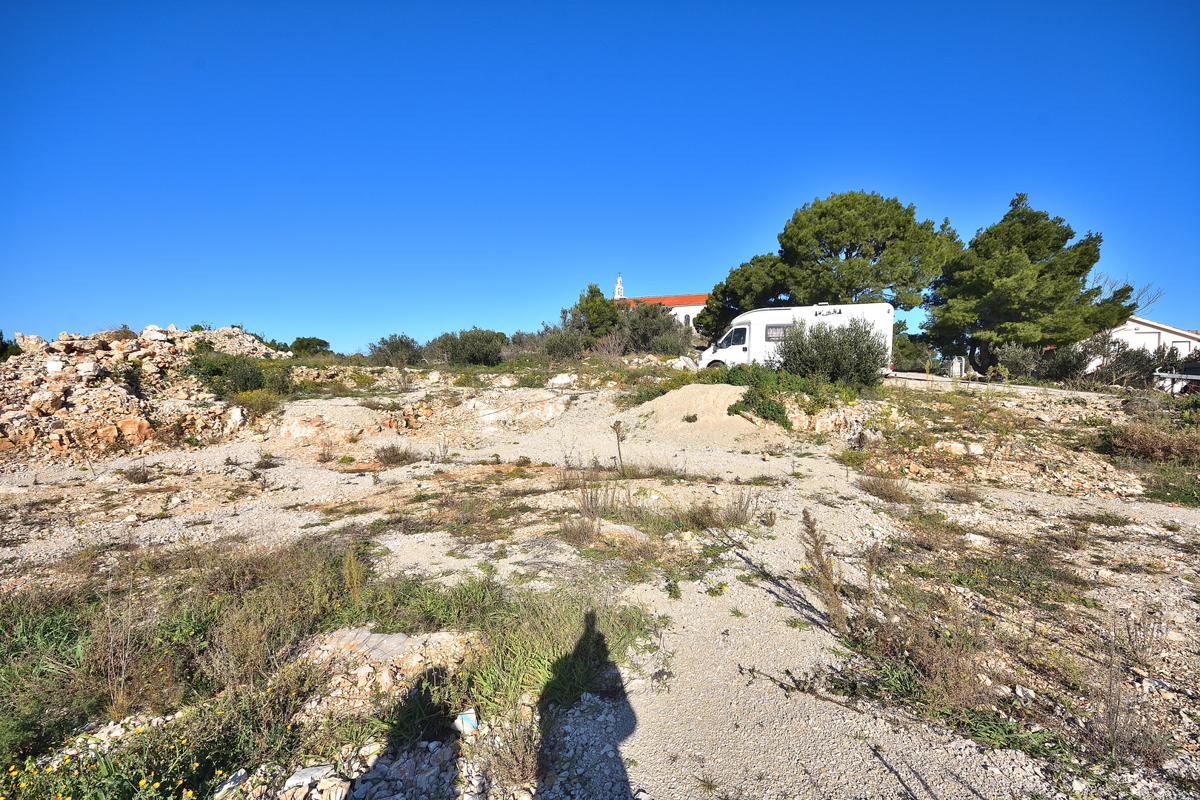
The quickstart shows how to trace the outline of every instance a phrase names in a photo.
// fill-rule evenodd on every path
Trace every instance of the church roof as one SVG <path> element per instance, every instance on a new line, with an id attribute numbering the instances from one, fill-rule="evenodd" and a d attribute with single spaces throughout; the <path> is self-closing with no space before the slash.
<path id="1" fill-rule="evenodd" d="M 669 307 L 699 305 L 705 305 L 709 296 L 708 292 L 698 294 L 685 294 L 628 298 L 621 298 L 631 306 L 635 303 L 661 304 Z"/>

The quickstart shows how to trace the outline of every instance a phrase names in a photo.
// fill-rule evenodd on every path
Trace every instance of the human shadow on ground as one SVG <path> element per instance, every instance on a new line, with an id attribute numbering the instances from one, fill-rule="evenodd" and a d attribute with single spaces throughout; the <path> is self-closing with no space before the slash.
<path id="1" fill-rule="evenodd" d="M 539 797 L 543 794 L 569 796 L 577 786 L 589 800 L 629 800 L 634 794 L 618 745 L 636 729 L 636 716 L 628 699 L 619 671 L 611 658 L 604 634 L 596 628 L 596 612 L 590 611 L 585 614 L 584 629 L 573 650 L 555 661 L 539 701 L 541 746 L 538 765 Z M 568 712 L 582 700 L 594 712 L 568 720 Z M 563 730 L 569 724 L 572 731 Z"/>

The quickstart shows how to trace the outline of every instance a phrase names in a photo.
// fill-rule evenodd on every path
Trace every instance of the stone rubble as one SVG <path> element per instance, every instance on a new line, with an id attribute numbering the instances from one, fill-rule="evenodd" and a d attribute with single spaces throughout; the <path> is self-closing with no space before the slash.
<path id="1" fill-rule="evenodd" d="M 0 452 L 9 458 L 27 459 L 47 452 L 85 458 L 116 449 L 149 453 L 168 430 L 174 440 L 212 441 L 246 424 L 242 411 L 219 402 L 194 379 L 180 374 L 199 341 L 209 342 L 215 350 L 260 358 L 281 358 L 289 356 L 270 350 L 255 338 L 235 327 L 193 332 L 150 325 L 139 334 L 129 330 L 107 331 L 89 335 L 62 333 L 54 342 L 18 333 L 16 339 L 23 352 L 0 363 Z"/>

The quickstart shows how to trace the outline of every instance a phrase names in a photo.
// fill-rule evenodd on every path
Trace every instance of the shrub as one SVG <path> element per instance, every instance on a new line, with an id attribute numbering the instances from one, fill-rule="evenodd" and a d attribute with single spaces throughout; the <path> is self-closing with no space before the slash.
<path id="1" fill-rule="evenodd" d="M 1078 345 L 1056 348 L 1054 355 L 1041 369 L 1042 376 L 1048 380 L 1055 381 L 1063 381 L 1078 380 L 1084 376 L 1092 358 L 1085 350 Z"/>
<path id="2" fill-rule="evenodd" d="M 653 338 L 650 343 L 650 351 L 658 355 L 678 357 L 683 355 L 689 350 L 689 337 L 685 338 L 686 332 L 681 331 L 677 333 L 662 334 Z"/>
<path id="3" fill-rule="evenodd" d="M 3 330 L 0 330 L 0 362 L 7 360 L 10 356 L 19 355 L 22 351 L 15 341 L 3 339 Z"/>
<path id="4" fill-rule="evenodd" d="M 315 337 L 298 337 L 290 344 L 290 349 L 294 356 L 299 357 L 331 353 L 330 344 L 328 341 Z"/>
<path id="5" fill-rule="evenodd" d="M 625 353 L 653 351 L 653 342 L 661 337 L 674 337 L 685 342 L 690 340 L 690 336 L 682 324 L 674 317 L 666 306 L 654 303 L 639 303 L 622 311 L 616 331 Z"/>
<path id="6" fill-rule="evenodd" d="M 406 334 L 391 334 L 368 346 L 368 360 L 373 364 L 384 366 L 403 367 L 420 362 L 423 356 L 423 348 L 416 340 Z"/>
<path id="7" fill-rule="evenodd" d="M 249 391 L 234 393 L 228 397 L 231 401 L 241 407 L 253 418 L 260 418 L 274 412 L 279 406 L 282 399 L 281 397 L 265 389 L 257 389 Z"/>
<path id="8" fill-rule="evenodd" d="M 422 459 L 409 445 L 403 446 L 392 444 L 375 449 L 375 457 L 383 467 L 395 467 L 414 463 Z"/>
<path id="9" fill-rule="evenodd" d="M 1039 351 L 1014 343 L 1005 343 L 995 348 L 995 354 L 1001 367 L 1007 370 L 1009 378 L 1021 378 L 1030 377 L 1041 366 L 1042 362 Z"/>
<path id="10" fill-rule="evenodd" d="M 904 481 L 875 476 L 864 476 L 858 480 L 858 487 L 872 495 L 887 502 L 905 504 L 915 503 L 917 499 L 909 490 Z"/>
<path id="11" fill-rule="evenodd" d="M 769 363 L 772 368 L 812 379 L 865 386 L 878 384 L 882 378 L 879 371 L 887 366 L 887 346 L 885 338 L 864 320 L 854 319 L 844 326 L 832 327 L 821 322 L 810 328 L 803 320 L 789 330 Z"/>
<path id="12" fill-rule="evenodd" d="M 502 356 L 502 349 L 507 337 L 503 333 L 476 328 L 455 333 L 444 333 L 426 345 L 427 354 L 453 364 L 468 365 L 495 366 L 500 363 Z"/>
<path id="13" fill-rule="evenodd" d="M 1151 461 L 1175 461 L 1186 464 L 1200 464 L 1200 430 L 1193 426 L 1175 429 L 1165 424 L 1142 421 L 1135 421 L 1123 426 L 1113 426 L 1102 434 L 1104 448 L 1115 454 L 1132 456 Z"/>
<path id="14" fill-rule="evenodd" d="M 183 373 L 197 377 L 219 396 L 226 397 L 261 390 L 280 398 L 293 392 L 290 365 L 285 362 L 260 360 L 246 356 L 230 354 L 209 350 L 195 353 Z"/>
<path id="15" fill-rule="evenodd" d="M 588 343 L 587 334 L 581 331 L 565 330 L 554 330 L 541 336 L 541 347 L 546 356 L 553 361 L 575 360 L 581 358 Z"/>

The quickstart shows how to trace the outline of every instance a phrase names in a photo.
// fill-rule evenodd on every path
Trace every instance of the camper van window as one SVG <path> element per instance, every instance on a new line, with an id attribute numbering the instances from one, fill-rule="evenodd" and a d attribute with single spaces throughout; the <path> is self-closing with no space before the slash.
<path id="1" fill-rule="evenodd" d="M 794 325 L 767 325 L 765 328 L 765 337 L 766 341 L 773 342 L 783 341 L 787 330 L 791 329 Z"/>
<path id="2" fill-rule="evenodd" d="M 746 328 L 735 328 L 730 335 L 730 344 L 734 346 L 746 345 Z"/>

